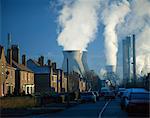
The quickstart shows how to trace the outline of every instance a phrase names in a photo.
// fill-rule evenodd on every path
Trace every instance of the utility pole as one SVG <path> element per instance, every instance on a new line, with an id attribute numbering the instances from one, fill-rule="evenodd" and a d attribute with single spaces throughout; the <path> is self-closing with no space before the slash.
<path id="1" fill-rule="evenodd" d="M 135 46 L 135 34 L 133 34 L 133 81 L 135 86 L 136 82 L 136 54 L 135 49 L 136 51 Z"/>
<path id="2" fill-rule="evenodd" d="M 67 106 L 69 106 L 69 68 L 68 57 L 67 60 Z"/>

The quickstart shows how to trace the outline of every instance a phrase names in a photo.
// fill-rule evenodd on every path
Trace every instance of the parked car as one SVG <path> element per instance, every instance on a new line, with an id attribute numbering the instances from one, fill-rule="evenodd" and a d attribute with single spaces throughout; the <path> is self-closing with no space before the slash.
<path id="1" fill-rule="evenodd" d="M 90 91 L 93 92 L 96 96 L 96 100 L 99 101 L 99 96 L 100 98 L 98 91 Z"/>
<path id="2" fill-rule="evenodd" d="M 112 91 L 107 91 L 104 96 L 106 100 L 107 99 L 115 99 L 115 93 Z"/>
<path id="3" fill-rule="evenodd" d="M 81 102 L 94 102 L 95 104 L 96 100 L 96 95 L 92 92 L 83 92 L 85 93 L 81 93 L 80 96 Z"/>
<path id="4" fill-rule="evenodd" d="M 126 90 L 126 88 L 119 88 L 118 91 L 118 96 L 121 97 Z"/>
<path id="5" fill-rule="evenodd" d="M 135 112 L 139 113 L 140 112 L 145 113 L 149 113 L 149 109 L 150 101 L 149 94 L 150 96 L 149 92 L 130 92 L 125 98 L 125 107 L 127 111 L 127 112 L 131 113 L 129 112 Z"/>
<path id="6" fill-rule="evenodd" d="M 124 91 L 124 92 L 120 99 L 120 104 L 122 111 L 125 107 L 125 98 L 127 97 L 128 93 L 128 91 Z"/>
<path id="7" fill-rule="evenodd" d="M 104 97 L 105 93 L 109 91 L 111 91 L 107 88 L 102 88 L 99 95 L 100 97 Z"/>
<path id="8" fill-rule="evenodd" d="M 127 91 L 124 91 L 120 99 L 120 103 L 121 109 L 124 109 L 125 107 L 125 99 L 129 96 L 130 92 L 135 92 L 133 93 L 138 92 L 146 92 L 148 91 L 142 88 L 129 88 L 127 89 L 125 90 Z"/>

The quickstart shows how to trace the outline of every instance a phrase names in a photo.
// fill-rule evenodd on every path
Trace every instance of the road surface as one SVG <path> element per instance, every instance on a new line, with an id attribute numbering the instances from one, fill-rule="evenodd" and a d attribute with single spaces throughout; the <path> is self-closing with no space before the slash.
<path id="1" fill-rule="evenodd" d="M 108 117 L 113 118 L 127 118 L 128 116 L 126 112 L 121 110 L 119 103 L 119 99 L 118 98 L 110 101 L 103 100 L 105 99 L 99 101 L 95 103 L 88 103 L 80 104 L 78 105 L 60 112 L 54 113 L 43 114 L 31 116 L 31 118 L 110 118 Z"/>

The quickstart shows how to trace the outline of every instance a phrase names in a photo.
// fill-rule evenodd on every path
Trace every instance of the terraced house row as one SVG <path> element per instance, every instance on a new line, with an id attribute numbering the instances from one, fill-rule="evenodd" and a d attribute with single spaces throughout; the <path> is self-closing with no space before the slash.
<path id="1" fill-rule="evenodd" d="M 11 45 L 7 50 L 7 52 L 5 52 L 4 48 L 1 44 L 0 47 L 0 96 L 28 94 L 33 94 L 31 95 L 39 94 L 37 95 L 46 94 L 50 94 L 48 93 L 53 92 L 60 93 L 67 92 L 67 73 L 60 69 L 57 69 L 57 66 L 55 62 L 51 62 L 49 59 L 45 65 L 44 61 L 44 56 L 39 56 L 38 60 L 30 59 L 26 60 L 26 54 L 22 55 L 22 62 L 20 62 L 20 57 L 19 46 L 17 45 Z M 73 72 L 68 75 L 68 91 L 70 92 L 74 92 L 85 91 L 86 87 L 86 82 L 82 79 L 78 73 Z"/>

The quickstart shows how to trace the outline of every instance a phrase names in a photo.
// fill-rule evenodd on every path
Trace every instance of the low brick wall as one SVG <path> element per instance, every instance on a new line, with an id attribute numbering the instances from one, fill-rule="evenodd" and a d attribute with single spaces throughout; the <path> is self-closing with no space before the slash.
<path id="1" fill-rule="evenodd" d="M 0 98 L 0 108 L 25 108 L 29 107 L 38 106 L 39 104 L 39 100 L 37 98 L 28 96 L 23 96 L 25 97 L 4 97 Z"/>

